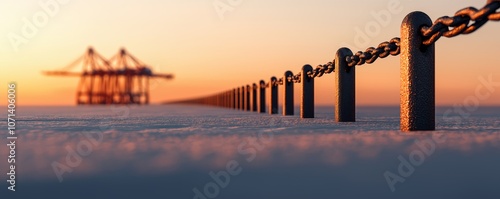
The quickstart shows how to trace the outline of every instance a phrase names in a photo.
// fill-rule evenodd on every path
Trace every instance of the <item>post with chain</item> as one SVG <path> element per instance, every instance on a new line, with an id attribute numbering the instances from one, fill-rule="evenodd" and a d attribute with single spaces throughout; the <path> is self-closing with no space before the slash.
<path id="1" fill-rule="evenodd" d="M 294 82 L 290 81 L 288 81 L 288 77 L 292 77 L 293 75 L 294 74 L 290 71 L 286 71 L 284 74 L 283 81 L 283 115 L 287 116 L 288 115 L 294 115 Z"/>
<path id="2" fill-rule="evenodd" d="M 246 86 L 242 86 L 242 110 L 244 111 L 246 110 L 247 102 L 247 90 Z"/>
<path id="3" fill-rule="evenodd" d="M 233 93 L 232 95 L 231 90 L 230 90 L 228 91 L 227 92 L 227 107 L 228 109 L 232 109 L 233 107 Z"/>
<path id="4" fill-rule="evenodd" d="M 228 94 L 225 90 L 223 93 L 223 102 L 222 106 L 225 108 L 229 107 L 228 106 L 228 102 L 227 97 L 228 99 Z"/>
<path id="5" fill-rule="evenodd" d="M 237 102 L 236 104 L 236 90 L 234 87 L 233 90 L 232 96 L 234 97 L 232 97 L 233 99 L 232 98 L 233 107 L 231 108 L 235 109 L 236 109 L 236 108 L 238 104 Z"/>
<path id="6" fill-rule="evenodd" d="M 253 83 L 251 87 L 251 111 L 256 112 L 257 112 L 257 84 Z"/>
<path id="7" fill-rule="evenodd" d="M 266 98 L 266 87 L 264 79 L 259 82 L 259 103 L 258 112 L 261 113 L 265 113 L 266 111 L 265 106 L 267 105 L 265 104 Z"/>
<path id="8" fill-rule="evenodd" d="M 245 108 L 244 109 L 245 105 L 245 94 L 244 96 L 245 91 L 245 87 L 243 86 L 241 87 L 240 88 L 240 110 L 244 110 Z"/>
<path id="9" fill-rule="evenodd" d="M 215 106 L 220 107 L 221 102 L 221 98 L 220 94 L 216 94 L 215 99 Z"/>
<path id="10" fill-rule="evenodd" d="M 230 106 L 229 101 L 228 97 L 229 99 L 229 93 L 230 92 L 226 91 L 224 93 L 224 106 L 225 108 L 229 108 Z"/>
<path id="11" fill-rule="evenodd" d="M 424 38 L 421 34 L 421 28 L 424 26 L 430 27 L 432 22 L 428 15 L 422 12 L 412 12 L 404 18 L 401 28 L 401 36 L 400 81 L 400 127 L 402 131 L 410 131 L 435 130 L 435 48 L 434 44 L 426 46 L 423 45 Z"/>
<path id="12" fill-rule="evenodd" d="M 269 84 L 270 89 L 269 108 L 269 114 L 277 114 L 278 112 L 278 91 L 277 78 L 273 76 L 274 77 L 271 77 Z"/>
<path id="13" fill-rule="evenodd" d="M 250 111 L 251 109 L 251 98 L 250 93 L 251 95 L 251 89 L 250 85 L 246 85 L 246 91 L 245 89 L 246 93 L 245 92 L 246 100 L 246 105 L 245 109 L 246 111 Z"/>
<path id="14" fill-rule="evenodd" d="M 236 102 L 237 100 L 237 110 L 241 110 L 241 89 L 242 88 L 238 87 L 236 92 L 237 97 Z"/>
<path id="15" fill-rule="evenodd" d="M 346 56 L 352 56 L 353 54 L 351 50 L 347 48 L 341 48 L 336 52 L 335 61 L 335 66 L 337 67 L 335 75 L 336 83 L 335 98 L 336 96 L 335 113 L 335 118 L 336 122 L 355 122 L 355 67 L 349 67 L 346 61 Z"/>
<path id="16" fill-rule="evenodd" d="M 303 118 L 314 118 L 314 79 L 309 77 L 308 73 L 313 71 L 313 70 L 312 66 L 308 65 L 306 65 L 302 67 L 301 75 L 302 91 L 301 96 L 301 100 L 300 117 Z"/>
<path id="17" fill-rule="evenodd" d="M 217 106 L 220 107 L 222 106 L 223 102 L 222 93 L 219 93 L 217 96 L 218 100 L 217 101 Z"/>

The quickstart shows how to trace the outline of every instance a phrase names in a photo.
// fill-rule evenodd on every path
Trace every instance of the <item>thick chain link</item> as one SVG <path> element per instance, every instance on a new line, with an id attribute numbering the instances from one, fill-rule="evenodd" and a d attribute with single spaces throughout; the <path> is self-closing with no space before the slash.
<path id="1" fill-rule="evenodd" d="M 389 41 L 386 41 L 379 44 L 377 48 L 371 47 L 367 48 L 364 52 L 360 51 L 359 51 L 352 56 L 350 56 L 346 57 L 346 63 L 347 61 L 349 67 L 352 67 L 358 65 L 362 65 L 366 63 L 370 64 L 376 62 L 374 61 L 378 58 L 384 58 L 390 55 L 391 55 L 395 56 L 400 54 L 400 38 L 394 38 Z"/>
<path id="2" fill-rule="evenodd" d="M 459 10 L 453 17 L 445 16 L 438 18 L 431 27 L 422 26 L 421 31 L 422 36 L 426 38 L 423 43 L 423 45 L 429 45 L 433 44 L 441 37 L 453 37 L 462 34 L 468 34 L 474 32 L 490 20 L 493 21 L 500 21 L 500 12 L 496 12 L 500 7 L 500 0 L 489 0 L 486 6 L 479 10 L 473 7 L 470 7 Z M 379 58 L 384 58 L 390 55 L 395 56 L 400 54 L 400 38 L 396 37 L 388 41 L 382 42 L 376 47 L 370 47 L 364 51 L 359 51 L 352 55 L 345 58 L 349 67 L 353 67 L 357 65 L 370 64 L 374 63 Z M 325 74 L 329 74 L 335 71 L 335 59 L 334 61 L 318 66 L 306 74 L 310 78 L 322 77 Z M 270 85 L 283 85 L 285 80 L 286 82 L 301 83 L 301 74 L 300 72 L 292 76 L 286 77 L 286 79 L 281 78 L 274 82 L 267 83 L 266 88 Z"/>
<path id="3" fill-rule="evenodd" d="M 438 18 L 431 27 L 422 27 L 421 31 L 423 36 L 427 38 L 423 43 L 425 45 L 432 45 L 442 36 L 450 38 L 456 36 L 460 34 L 468 34 L 474 32 L 490 20 L 495 21 L 500 21 L 500 12 L 496 12 L 500 7 L 500 1 L 492 1 L 490 0 L 486 6 L 479 10 L 473 7 L 469 7 L 458 11 L 453 17 L 445 16 Z M 471 20 L 474 21 L 471 25 Z"/>
<path id="4" fill-rule="evenodd" d="M 334 62 L 328 62 L 327 64 L 319 65 L 314 69 L 311 71 L 309 71 L 307 75 L 309 76 L 309 78 L 321 77 L 322 76 L 325 74 L 329 74 L 335 71 L 335 66 Z"/>

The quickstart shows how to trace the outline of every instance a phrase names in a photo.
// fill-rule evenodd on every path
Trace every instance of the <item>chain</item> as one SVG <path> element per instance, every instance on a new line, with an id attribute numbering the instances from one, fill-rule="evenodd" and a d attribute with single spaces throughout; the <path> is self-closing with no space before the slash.
<path id="1" fill-rule="evenodd" d="M 425 45 L 431 45 L 435 43 L 441 36 L 449 37 L 454 37 L 460 34 L 468 34 L 474 32 L 490 20 L 495 21 L 500 21 L 500 12 L 496 12 L 500 7 L 500 1 L 494 1 L 490 0 L 487 5 L 480 10 L 478 10 L 474 7 L 470 7 L 459 10 L 453 17 L 445 16 L 438 18 L 431 27 L 425 27 L 425 26 L 421 28 L 422 35 L 427 38 L 423 43 Z M 470 20 L 475 21 L 470 25 Z"/>
<path id="2" fill-rule="evenodd" d="M 427 39 L 422 43 L 425 45 L 432 45 L 442 36 L 451 38 L 460 34 L 468 34 L 477 30 L 490 20 L 493 21 L 500 21 L 500 12 L 495 11 L 500 8 L 500 0 L 489 0 L 486 6 L 479 10 L 473 7 L 470 7 L 459 10 L 453 17 L 445 16 L 438 18 L 430 28 L 425 26 L 421 28 L 421 35 Z M 395 56 L 400 54 L 400 38 L 396 37 L 388 41 L 382 42 L 376 47 L 370 47 L 364 51 L 359 51 L 352 55 L 345 58 L 349 67 L 353 67 L 357 65 L 370 64 L 374 63 L 379 58 L 384 58 L 390 55 Z M 319 66 L 306 74 L 310 78 L 320 77 L 325 74 L 329 74 L 335 71 L 335 60 Z M 301 83 L 302 76 L 301 72 L 294 75 L 285 77 L 275 81 L 261 84 L 260 87 L 268 88 L 271 86 L 275 86 L 282 85 L 286 82 Z M 470 23 L 472 19 L 473 23 L 471 25 Z"/>
<path id="3" fill-rule="evenodd" d="M 261 82 L 260 84 L 260 88 L 267 88 L 267 84 L 265 82 Z"/>
<path id="4" fill-rule="evenodd" d="M 275 85 L 278 86 L 279 85 L 283 85 L 284 83 L 284 82 L 283 78 L 280 78 L 276 83 Z"/>
<path id="5" fill-rule="evenodd" d="M 377 48 L 371 47 L 367 48 L 364 52 L 360 51 L 359 51 L 352 56 L 347 56 L 346 59 L 346 63 L 347 61 L 349 67 L 352 67 L 358 65 L 362 65 L 366 63 L 370 64 L 376 62 L 374 61 L 378 58 L 384 58 L 390 55 L 391 55 L 395 56 L 400 54 L 400 38 L 396 38 L 398 37 L 392 39 L 388 42 L 386 41 L 379 44 Z"/>
<path id="6" fill-rule="evenodd" d="M 327 64 L 319 65 L 314 69 L 313 70 L 308 72 L 307 74 L 309 77 L 310 78 L 320 77 L 324 75 L 325 74 L 329 74 L 333 72 L 334 72 L 335 66 L 334 61 L 332 62 L 328 62 Z"/>
<path id="7" fill-rule="evenodd" d="M 287 81 L 290 82 L 297 83 L 301 83 L 301 72 L 300 72 L 295 75 L 287 77 Z"/>

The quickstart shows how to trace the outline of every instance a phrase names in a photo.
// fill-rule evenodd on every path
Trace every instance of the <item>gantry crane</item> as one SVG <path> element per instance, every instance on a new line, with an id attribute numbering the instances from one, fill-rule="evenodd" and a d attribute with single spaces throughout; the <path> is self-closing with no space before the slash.
<path id="1" fill-rule="evenodd" d="M 149 86 L 149 79 L 154 78 L 173 79 L 173 74 L 156 74 L 146 65 L 130 54 L 127 53 L 125 49 L 121 49 L 120 52 L 108 60 L 103 57 L 92 48 L 89 48 L 85 54 L 61 70 L 55 71 L 44 71 L 43 74 L 51 76 L 76 76 L 80 78 L 77 88 L 76 98 L 77 104 L 149 104 L 150 99 Z M 82 65 L 82 72 L 71 72 L 70 70 L 79 65 Z"/>

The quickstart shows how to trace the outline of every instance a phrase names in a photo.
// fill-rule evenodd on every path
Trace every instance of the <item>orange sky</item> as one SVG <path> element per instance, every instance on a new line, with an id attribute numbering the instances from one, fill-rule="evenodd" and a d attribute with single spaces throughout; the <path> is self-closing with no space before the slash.
<path id="1" fill-rule="evenodd" d="M 69 77 L 48 77 L 41 74 L 41 70 L 56 70 L 62 68 L 84 53 L 88 46 L 92 46 L 105 57 L 113 56 L 122 46 L 144 62 L 149 64 L 155 72 L 176 74 L 173 81 L 152 81 L 152 101 L 156 103 L 205 95 L 281 75 L 288 69 L 298 73 L 303 64 L 315 65 L 331 61 L 338 47 L 348 47 L 355 51 L 364 49 L 399 35 L 400 23 L 406 14 L 415 10 L 425 11 L 433 20 L 444 15 L 451 15 L 462 8 L 470 6 L 481 8 L 486 1 L 438 1 L 387 0 L 375 1 L 322 0 L 306 1 L 291 0 L 249 1 L 206 0 L 202 1 L 170 0 L 121 1 L 31 0 L 22 1 L 6 0 L 0 2 L 0 59 L 1 75 L 0 96 L 6 98 L 7 83 L 13 81 L 18 83 L 18 105 L 75 105 L 75 91 L 78 79 Z M 498 54 L 500 22 L 489 22 L 475 33 L 450 39 L 441 38 L 436 45 L 436 100 L 438 105 L 462 104 L 467 97 L 475 95 L 476 88 L 481 84 L 478 78 L 491 76 L 495 82 L 500 82 L 500 58 Z M 388 57 L 373 64 L 357 67 L 357 104 L 362 105 L 399 105 L 399 57 Z M 326 75 L 316 80 L 316 104 L 333 104 L 334 75 Z M 11 45 L 12 35 L 22 35 L 26 21 L 33 23 L 33 17 L 39 21 L 37 29 L 20 45 Z M 500 86 L 486 99 L 480 101 L 480 105 L 500 105 Z M 215 2 L 231 11 L 219 13 L 214 7 Z M 377 13 L 389 13 L 389 18 L 377 19 Z M 368 34 L 364 41 L 357 40 L 361 32 Z M 298 100 L 299 89 L 295 89 Z M 0 104 L 5 104 L 5 100 L 0 100 Z M 366 26 L 373 27 L 367 31 Z M 44 9 L 44 3 L 49 6 Z"/>

